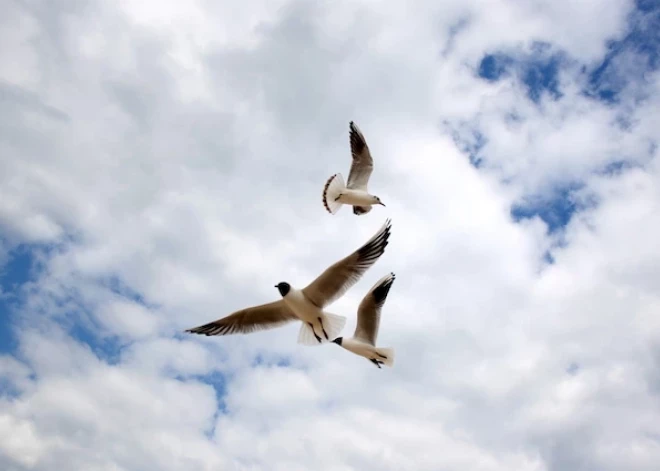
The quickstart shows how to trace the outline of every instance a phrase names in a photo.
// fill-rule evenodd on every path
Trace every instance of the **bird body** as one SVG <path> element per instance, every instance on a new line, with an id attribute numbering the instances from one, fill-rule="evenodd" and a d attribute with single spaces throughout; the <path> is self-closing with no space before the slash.
<path id="1" fill-rule="evenodd" d="M 337 200 L 338 201 L 344 204 L 347 204 L 355 206 L 370 206 L 377 203 L 374 196 L 363 190 L 346 188 L 342 191 Z"/>
<path id="2" fill-rule="evenodd" d="M 283 297 L 284 302 L 302 321 L 312 322 L 323 313 L 323 310 L 310 301 L 304 294 L 302 290 L 291 288 Z"/>
<path id="3" fill-rule="evenodd" d="M 336 343 L 345 349 L 355 354 L 363 357 L 373 362 L 378 362 L 392 368 L 394 359 L 394 349 L 390 348 L 378 348 L 364 341 L 354 338 L 342 338 L 341 342 L 334 342 Z"/>
<path id="4" fill-rule="evenodd" d="M 291 287 L 283 297 L 283 301 L 302 322 L 298 342 L 304 345 L 316 345 L 332 338 L 340 333 L 344 326 L 346 321 L 345 317 L 332 314 L 326 313 L 306 297 L 303 291 Z"/>
<path id="5" fill-rule="evenodd" d="M 370 194 L 368 190 L 368 182 L 373 171 L 373 160 L 369 148 L 363 135 L 355 123 L 351 121 L 349 125 L 350 129 L 350 142 L 352 158 L 352 163 L 347 184 L 345 184 L 342 176 L 339 172 L 331 176 L 325 184 L 322 197 L 324 206 L 329 213 L 334 214 L 345 204 L 352 205 L 354 214 L 361 215 L 370 212 L 373 205 L 384 205 L 378 196 Z"/>

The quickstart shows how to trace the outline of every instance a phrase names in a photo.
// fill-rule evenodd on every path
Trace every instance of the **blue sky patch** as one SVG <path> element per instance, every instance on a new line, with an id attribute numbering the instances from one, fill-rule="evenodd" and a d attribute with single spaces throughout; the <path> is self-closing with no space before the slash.
<path id="1" fill-rule="evenodd" d="M 609 103 L 617 102 L 620 93 L 632 82 L 644 81 L 645 73 L 657 71 L 660 67 L 660 0 L 636 0 L 636 7 L 628 17 L 628 29 L 622 38 L 610 41 L 607 46 L 607 53 L 597 65 L 589 68 L 585 65 L 582 70 L 587 76 L 587 83 L 584 90 L 585 94 Z M 564 55 L 559 52 L 552 52 L 550 45 L 541 42 L 532 44 L 530 53 L 509 54 L 502 51 L 497 51 L 484 55 L 478 66 L 477 75 L 485 80 L 495 82 L 507 77 L 514 77 L 526 86 L 527 97 L 537 103 L 545 93 L 554 99 L 558 99 L 562 97 L 558 77 Z"/>
<path id="2" fill-rule="evenodd" d="M 551 251 L 548 250 L 544 252 L 543 257 L 543 261 L 549 265 L 551 265 L 555 263 L 555 259 L 551 252 Z"/>
<path id="3" fill-rule="evenodd" d="M 18 292 L 22 285 L 31 279 L 35 257 L 34 249 L 30 246 L 26 245 L 21 245 L 10 252 L 9 257 L 6 264 L 0 268 L 0 353 L 10 353 L 14 351 L 17 345 L 15 337 L 12 330 L 12 312 L 19 301 L 18 296 Z"/>
<path id="4" fill-rule="evenodd" d="M 579 364 L 575 362 L 571 362 L 569 366 L 566 368 L 566 372 L 570 375 L 573 376 L 577 374 L 579 372 L 580 368 Z"/>
<path id="5" fill-rule="evenodd" d="M 484 56 L 479 65 L 478 72 L 478 76 L 488 81 L 493 82 L 497 81 L 507 72 L 507 68 L 513 63 L 513 59 L 503 54 L 488 54 Z"/>
<path id="6" fill-rule="evenodd" d="M 582 185 L 576 184 L 556 188 L 549 197 L 537 196 L 529 198 L 522 203 L 516 204 L 511 208 L 510 212 L 513 220 L 517 222 L 525 219 L 529 219 L 538 216 L 547 224 L 549 234 L 561 229 L 567 225 L 575 212 L 578 210 L 578 206 L 573 196 L 574 191 L 580 189 Z"/>
<path id="7" fill-rule="evenodd" d="M 562 60 L 562 55 L 556 52 L 552 52 L 550 46 L 544 43 L 534 43 L 531 53 L 515 56 L 501 52 L 486 54 L 482 59 L 478 67 L 478 76 L 490 82 L 495 82 L 510 76 L 515 76 L 526 87 L 528 99 L 538 103 L 544 93 L 555 99 L 559 99 L 562 95 L 560 91 L 558 77 Z"/>
<path id="8" fill-rule="evenodd" d="M 150 308 L 156 308 L 157 306 L 149 304 L 140 293 L 132 289 L 127 285 L 117 276 L 110 276 L 101 280 L 101 284 L 115 294 L 132 301 Z"/>
<path id="9" fill-rule="evenodd" d="M 477 168 L 481 167 L 483 160 L 479 153 L 487 142 L 486 137 L 475 126 L 465 122 L 461 123 L 456 126 L 446 120 L 442 122 L 443 130 L 449 132 L 454 143 L 460 151 L 467 154 L 472 165 Z"/>
<path id="10" fill-rule="evenodd" d="M 608 52 L 600 63 L 588 73 L 588 83 L 585 93 L 606 102 L 613 103 L 617 101 L 621 92 L 632 82 L 643 81 L 645 73 L 656 71 L 660 66 L 660 2 L 656 0 L 636 0 L 636 8 L 628 17 L 628 32 L 620 39 L 612 41 L 608 44 Z"/>
<path id="11" fill-rule="evenodd" d="M 110 365 L 115 365 L 119 363 L 122 350 L 129 344 L 117 336 L 105 336 L 99 335 L 100 330 L 87 315 L 82 312 L 76 313 L 72 312 L 67 318 L 67 331 L 71 337 L 77 341 L 87 345 L 96 356 Z M 81 318 L 83 315 L 87 317 L 83 321 Z"/>
<path id="12" fill-rule="evenodd" d="M 225 398 L 227 390 L 228 376 L 217 371 L 210 373 L 210 374 L 195 376 L 196 379 L 213 387 L 215 391 L 218 404 L 219 412 L 225 413 L 227 411 L 226 407 Z"/>
<path id="13" fill-rule="evenodd" d="M 634 164 L 621 159 L 620 161 L 615 161 L 610 163 L 604 167 L 600 171 L 596 172 L 603 175 L 618 175 L 627 170 L 634 167 Z"/>
<path id="14" fill-rule="evenodd" d="M 283 357 L 278 357 L 276 360 L 271 358 L 270 360 L 264 358 L 262 354 L 258 353 L 253 360 L 251 366 L 253 367 L 262 366 L 291 367 L 291 362 L 289 358 Z"/>

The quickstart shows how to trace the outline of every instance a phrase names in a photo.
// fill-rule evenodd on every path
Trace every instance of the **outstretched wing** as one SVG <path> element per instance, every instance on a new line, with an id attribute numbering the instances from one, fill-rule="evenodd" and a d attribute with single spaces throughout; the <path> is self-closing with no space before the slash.
<path id="1" fill-rule="evenodd" d="M 363 135 L 357 126 L 352 120 L 349 125 L 350 129 L 350 143 L 352 158 L 352 163 L 347 183 L 347 188 L 367 191 L 368 182 L 373 170 L 373 160 L 369 148 Z"/>
<path id="2" fill-rule="evenodd" d="M 348 256 L 329 267 L 318 277 L 303 290 L 304 295 L 317 306 L 321 308 L 330 304 L 339 298 L 362 277 L 365 272 L 374 264 L 383 253 L 388 243 L 392 222 L 388 219 L 379 231 L 368 241 L 364 245 Z"/>
<path id="3" fill-rule="evenodd" d="M 395 273 L 390 273 L 379 280 L 362 300 L 359 306 L 357 324 L 354 337 L 363 341 L 373 346 L 375 346 L 379 328 L 380 318 L 382 308 L 386 300 L 391 287 L 395 279 Z"/>
<path id="4" fill-rule="evenodd" d="M 274 302 L 257 306 L 251 307 L 237 311 L 225 317 L 198 327 L 187 329 L 186 332 L 211 336 L 215 336 L 246 333 L 274 328 L 291 321 L 299 319 L 281 299 Z"/>

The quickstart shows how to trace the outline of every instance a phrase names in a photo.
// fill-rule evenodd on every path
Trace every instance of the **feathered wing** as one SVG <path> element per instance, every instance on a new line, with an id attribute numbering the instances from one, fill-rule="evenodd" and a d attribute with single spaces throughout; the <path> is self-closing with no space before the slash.
<path id="1" fill-rule="evenodd" d="M 358 308 L 357 326 L 353 337 L 373 346 L 375 346 L 379 328 L 381 312 L 383 306 L 386 300 L 391 287 L 395 279 L 395 273 L 389 273 L 377 282 L 362 300 Z"/>
<path id="2" fill-rule="evenodd" d="M 225 317 L 197 327 L 185 330 L 187 332 L 209 336 L 213 335 L 216 336 L 235 334 L 244 334 L 262 330 L 271 329 L 292 321 L 299 319 L 281 299 L 274 302 L 247 308 L 235 312 Z"/>
<path id="3" fill-rule="evenodd" d="M 355 123 L 352 120 L 349 125 L 350 129 L 350 135 L 349 135 L 352 158 L 352 163 L 347 183 L 347 188 L 352 189 L 367 191 L 368 182 L 373 170 L 373 160 L 369 148 L 363 135 Z"/>
<path id="4" fill-rule="evenodd" d="M 392 222 L 388 219 L 378 232 L 368 241 L 364 245 L 348 256 L 329 267 L 303 290 L 304 295 L 319 308 L 326 306 L 338 299 L 363 276 L 366 271 L 374 264 L 383 253 L 388 243 Z"/>

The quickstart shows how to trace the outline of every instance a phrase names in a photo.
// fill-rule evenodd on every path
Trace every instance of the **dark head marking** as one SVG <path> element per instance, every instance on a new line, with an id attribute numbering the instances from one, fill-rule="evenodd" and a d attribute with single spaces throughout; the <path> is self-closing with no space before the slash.
<path id="1" fill-rule="evenodd" d="M 341 346 L 342 344 L 343 337 L 339 337 L 335 339 L 331 342 L 338 344 L 337 345 Z"/>
<path id="2" fill-rule="evenodd" d="M 289 283 L 285 282 L 281 282 L 274 286 L 277 288 L 281 295 L 283 297 L 287 295 L 291 289 L 291 287 Z"/>

